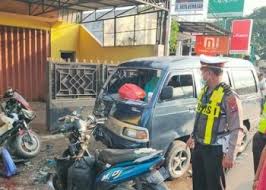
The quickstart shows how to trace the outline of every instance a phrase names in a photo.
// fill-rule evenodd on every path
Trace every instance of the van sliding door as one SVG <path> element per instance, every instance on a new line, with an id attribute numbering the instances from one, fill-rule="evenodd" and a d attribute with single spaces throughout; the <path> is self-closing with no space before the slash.
<path id="1" fill-rule="evenodd" d="M 252 125 L 256 125 L 258 121 L 260 115 L 261 105 L 261 95 L 257 85 L 257 83 L 254 71 L 251 69 L 246 69 L 242 68 L 244 69 L 233 69 L 231 72 L 234 86 L 234 89 L 239 96 L 242 103 L 244 120 L 249 120 Z"/>

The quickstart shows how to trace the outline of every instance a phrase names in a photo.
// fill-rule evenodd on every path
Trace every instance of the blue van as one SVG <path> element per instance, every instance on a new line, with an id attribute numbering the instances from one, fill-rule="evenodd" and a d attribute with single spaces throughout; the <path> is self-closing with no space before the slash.
<path id="1" fill-rule="evenodd" d="M 172 179 L 182 176 L 188 169 L 190 164 L 191 152 L 186 146 L 186 142 L 193 129 L 198 94 L 203 86 L 201 82 L 200 63 L 199 57 L 156 57 L 152 58 L 144 58 L 128 61 L 119 65 L 112 75 L 108 79 L 101 90 L 95 104 L 94 114 L 99 117 L 108 117 L 104 125 L 98 128 L 97 137 L 107 146 L 113 148 L 132 148 L 149 147 L 164 150 L 166 159 L 166 167 L 169 171 Z M 244 118 L 243 123 L 245 127 L 245 135 L 239 148 L 239 152 L 243 151 L 250 139 L 252 133 L 258 124 L 261 108 L 261 94 L 258 85 L 257 73 L 254 67 L 249 61 L 240 59 L 228 58 L 228 62 L 225 65 L 223 80 L 233 88 L 238 94 L 241 100 L 243 107 Z M 118 90 L 124 83 L 132 83 L 137 85 L 145 90 L 147 95 L 145 99 L 137 101 L 121 99 L 118 94 Z M 146 90 L 148 82 L 153 80 L 153 88 Z M 170 94 L 168 88 L 172 89 Z"/>

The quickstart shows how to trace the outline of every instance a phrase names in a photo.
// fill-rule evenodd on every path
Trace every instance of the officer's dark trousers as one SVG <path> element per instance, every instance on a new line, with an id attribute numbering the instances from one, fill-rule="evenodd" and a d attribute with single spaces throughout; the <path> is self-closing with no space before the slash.
<path id="1" fill-rule="evenodd" d="M 261 153 L 263 149 L 266 144 L 266 135 L 259 132 L 255 133 L 255 134 L 253 138 L 253 144 L 252 149 L 253 153 L 254 169 L 255 174 L 258 167 L 259 162 L 261 154 Z"/>
<path id="2" fill-rule="evenodd" d="M 225 180 L 224 171 L 222 165 L 223 154 L 222 150 L 222 146 L 218 146 L 206 145 L 196 144 L 194 149 L 192 153 L 192 158 L 193 186 L 193 190 L 224 190 L 225 188 Z"/>

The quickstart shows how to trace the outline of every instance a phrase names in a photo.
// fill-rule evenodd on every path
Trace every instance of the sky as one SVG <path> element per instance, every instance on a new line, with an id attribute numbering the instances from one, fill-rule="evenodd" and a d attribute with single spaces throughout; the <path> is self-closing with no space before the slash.
<path id="1" fill-rule="evenodd" d="M 260 8 L 258 7 L 266 6 L 266 0 L 245 0 L 244 13 L 244 15 L 247 15 L 252 13 L 255 8 Z"/>

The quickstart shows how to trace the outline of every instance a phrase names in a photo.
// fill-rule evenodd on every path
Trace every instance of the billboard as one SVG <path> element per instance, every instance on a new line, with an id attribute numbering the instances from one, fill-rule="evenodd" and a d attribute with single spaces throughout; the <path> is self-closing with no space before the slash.
<path id="1" fill-rule="evenodd" d="M 243 20 L 234 20 L 232 21 L 231 34 L 232 32 L 231 36 L 230 53 L 235 54 L 233 53 L 249 54 L 250 52 L 250 44 L 252 32 L 253 20 L 251 19 L 245 19 Z"/>
<path id="2" fill-rule="evenodd" d="M 195 51 L 198 55 L 200 54 L 213 55 L 224 54 L 228 54 L 229 50 L 229 37 L 227 36 L 213 36 L 197 35 L 196 38 Z"/>
<path id="3" fill-rule="evenodd" d="M 171 14 L 178 15 L 188 15 L 199 14 L 203 14 L 203 0 L 172 0 L 171 10 Z"/>
<path id="4" fill-rule="evenodd" d="M 227 17 L 238 17 L 243 16 L 244 0 L 209 0 L 208 3 L 208 18 Z"/>

